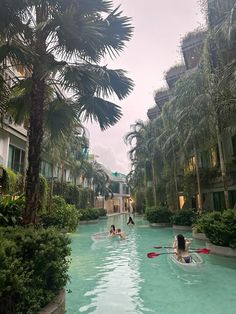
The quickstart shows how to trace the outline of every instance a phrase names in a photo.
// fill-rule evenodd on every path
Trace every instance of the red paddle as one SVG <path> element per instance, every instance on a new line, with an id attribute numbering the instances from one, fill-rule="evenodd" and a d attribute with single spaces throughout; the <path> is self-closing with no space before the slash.
<path id="1" fill-rule="evenodd" d="M 159 249 L 164 248 L 168 248 L 173 249 L 173 247 L 171 246 L 154 246 L 153 248 Z M 190 248 L 193 250 L 198 250 L 198 248 Z"/>
<path id="2" fill-rule="evenodd" d="M 172 254 L 176 252 L 165 252 L 161 253 L 157 252 L 149 252 L 148 254 L 147 252 L 147 257 L 150 258 L 154 258 L 160 255 L 168 254 Z M 193 250 L 195 251 L 191 251 L 189 252 L 194 252 L 202 254 L 209 254 L 210 252 L 210 250 L 206 248 L 200 248 L 202 249 Z"/>

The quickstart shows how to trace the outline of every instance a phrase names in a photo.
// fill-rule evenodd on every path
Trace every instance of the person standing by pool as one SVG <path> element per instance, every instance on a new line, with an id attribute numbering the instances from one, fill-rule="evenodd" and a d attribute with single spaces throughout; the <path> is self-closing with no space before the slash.
<path id="1" fill-rule="evenodd" d="M 177 255 L 177 259 L 180 261 L 182 261 L 182 260 L 187 263 L 190 263 L 191 261 L 191 257 L 188 250 L 191 243 L 192 242 L 188 240 L 190 239 L 185 239 L 185 238 L 182 234 L 178 234 L 173 243 L 173 248 L 175 251 Z"/>
<path id="2" fill-rule="evenodd" d="M 130 224 L 135 225 L 135 224 L 131 216 L 130 215 L 127 223 L 128 226 Z"/>

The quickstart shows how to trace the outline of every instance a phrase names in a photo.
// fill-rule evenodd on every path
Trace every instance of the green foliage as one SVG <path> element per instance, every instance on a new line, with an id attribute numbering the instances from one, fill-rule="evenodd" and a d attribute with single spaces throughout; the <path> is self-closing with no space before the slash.
<path id="1" fill-rule="evenodd" d="M 85 209 L 87 207 L 89 198 L 89 190 L 85 188 L 80 188 L 79 191 L 79 199 L 78 208 Z"/>
<path id="2" fill-rule="evenodd" d="M 98 219 L 99 217 L 99 213 L 98 209 L 94 208 L 89 208 L 85 209 L 80 209 L 79 212 L 81 216 L 80 219 L 81 221 L 94 220 Z"/>
<path id="3" fill-rule="evenodd" d="M 147 207 L 151 207 L 154 206 L 154 201 L 153 188 L 151 187 L 147 187 L 146 189 L 145 198 L 145 202 Z"/>
<path id="4" fill-rule="evenodd" d="M 198 218 L 197 219 L 194 223 L 193 226 L 193 230 L 198 233 L 204 233 L 205 228 L 208 224 L 209 222 L 209 218 L 207 214 L 204 214 Z"/>
<path id="5" fill-rule="evenodd" d="M 89 192 L 87 188 L 79 188 L 69 183 L 54 182 L 53 194 L 55 195 L 59 195 L 63 197 L 66 201 L 68 204 L 72 204 L 76 206 L 78 208 L 86 208 L 88 204 L 89 196 Z"/>
<path id="6" fill-rule="evenodd" d="M 190 173 L 185 174 L 183 180 L 183 186 L 185 198 L 186 198 L 185 205 L 186 206 L 189 208 L 191 205 L 191 200 L 192 196 L 196 194 L 197 192 L 196 174 L 192 172 L 188 172 Z"/>
<path id="7" fill-rule="evenodd" d="M 69 183 L 70 184 L 66 184 L 66 190 L 64 194 L 64 197 L 66 201 L 68 204 L 72 204 L 78 206 L 79 202 L 80 192 L 78 187 L 74 185 Z"/>
<path id="8" fill-rule="evenodd" d="M 213 212 L 208 214 L 204 216 L 204 221 L 200 220 L 203 231 L 206 235 L 210 242 L 216 245 L 230 247 L 236 249 L 236 210 L 234 209 L 232 210 L 226 210 L 222 212 Z"/>
<path id="9" fill-rule="evenodd" d="M 147 182 L 152 181 L 153 177 L 152 170 L 152 166 L 150 161 L 146 160 L 145 165 L 145 181 Z"/>
<path id="10" fill-rule="evenodd" d="M 25 205 L 25 201 L 23 197 L 22 196 L 17 198 L 18 199 L 14 199 L 9 195 L 5 195 L 7 196 L 3 196 L 0 200 L 0 226 L 11 226 L 20 225 L 22 222 L 22 213 Z"/>
<path id="11" fill-rule="evenodd" d="M 78 211 L 74 205 L 68 204 L 66 202 L 61 196 L 54 196 L 52 201 L 52 205 L 51 212 L 42 214 L 41 219 L 42 217 L 42 222 L 45 227 L 48 227 L 53 226 L 60 229 L 66 229 L 70 232 L 74 231 L 78 225 L 80 216 Z"/>
<path id="12" fill-rule="evenodd" d="M 0 228 L 0 236 L 1 240 L 0 245 L 0 296 L 0 308 L 2 314 L 15 313 L 28 314 L 37 313 L 39 309 L 49 303 L 59 290 L 65 286 L 68 280 L 68 272 L 69 261 L 68 257 L 70 254 L 69 243 L 69 239 L 60 233 L 52 229 L 45 230 L 41 229 L 36 230 L 32 228 L 9 228 Z"/>
<path id="13" fill-rule="evenodd" d="M 172 220 L 173 224 L 175 225 L 188 226 L 192 226 L 192 225 L 196 218 L 196 214 L 193 209 L 187 209 L 183 210 L 183 209 L 177 212 L 177 213 L 173 215 Z"/>
<path id="14" fill-rule="evenodd" d="M 98 211 L 99 215 L 99 217 L 103 217 L 106 216 L 107 212 L 104 208 L 93 208 Z"/>
<path id="15" fill-rule="evenodd" d="M 39 212 L 43 212 L 44 211 L 46 207 L 47 199 L 48 188 L 47 181 L 44 176 L 40 174 L 39 179 L 40 179 L 40 183 L 39 190 L 40 188 L 39 195 Z"/>
<path id="16" fill-rule="evenodd" d="M 1 167 L 3 170 L 3 175 L 1 179 L 2 191 L 5 194 L 13 194 L 17 192 L 16 189 L 17 176 L 11 169 L 7 168 Z"/>
<path id="17" fill-rule="evenodd" d="M 151 223 L 170 223 L 172 214 L 167 208 L 161 207 L 160 208 L 156 207 L 151 207 L 146 209 L 146 214 L 147 220 Z"/>
<path id="18" fill-rule="evenodd" d="M 136 191 L 135 198 L 135 211 L 137 211 L 139 213 L 143 213 L 145 209 L 145 204 L 146 204 L 145 200 L 145 196 L 144 192 L 138 191 L 137 193 Z"/>

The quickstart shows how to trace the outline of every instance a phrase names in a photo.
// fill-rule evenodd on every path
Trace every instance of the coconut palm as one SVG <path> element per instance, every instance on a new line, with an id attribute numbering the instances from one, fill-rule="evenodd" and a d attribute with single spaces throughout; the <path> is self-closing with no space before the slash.
<path id="1" fill-rule="evenodd" d="M 123 49 L 127 40 L 131 39 L 132 29 L 129 18 L 122 16 L 122 12 L 117 8 L 113 10 L 112 1 L 100 0 L 82 0 L 78 1 L 72 0 L 17 0 L 13 2 L 9 0 L 3 0 L 1 4 L 0 23 L 0 36 L 1 40 L 0 53 L 1 71 L 16 69 L 23 74 L 18 84 L 25 84 L 24 91 L 29 97 L 30 101 L 29 124 L 29 146 L 27 179 L 26 188 L 26 206 L 24 214 L 24 224 L 34 222 L 38 205 L 38 194 L 41 147 L 43 137 L 45 105 L 52 90 L 53 92 L 53 101 L 67 102 L 58 91 L 63 89 L 63 93 L 70 91 L 72 104 L 76 106 L 78 116 L 83 120 L 92 119 L 97 121 L 103 130 L 115 124 L 121 118 L 121 112 L 119 107 L 106 99 L 113 93 L 120 99 L 126 97 L 132 89 L 133 84 L 122 69 L 112 70 L 100 65 L 103 57 L 107 54 L 115 58 Z M 15 75 L 14 79 L 19 78 L 19 74 L 14 71 Z"/>

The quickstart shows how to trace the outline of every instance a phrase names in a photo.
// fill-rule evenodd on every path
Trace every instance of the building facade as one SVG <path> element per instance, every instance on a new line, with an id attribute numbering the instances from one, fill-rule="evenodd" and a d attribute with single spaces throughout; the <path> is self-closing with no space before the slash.
<path id="1" fill-rule="evenodd" d="M 224 197 L 224 187 L 221 175 L 220 166 L 219 150 L 217 144 L 214 149 L 200 153 L 197 159 L 200 172 L 200 179 L 201 181 L 203 208 L 207 210 L 221 210 L 226 208 Z M 200 61 L 204 39 L 206 35 L 206 31 L 197 31 L 188 34 L 182 41 L 181 47 L 184 63 L 173 67 L 167 72 L 165 76 L 169 91 L 165 95 L 170 95 L 176 83 L 180 77 L 186 73 L 195 71 L 198 67 Z M 226 170 L 226 182 L 229 193 L 230 205 L 232 208 L 236 206 L 236 135 L 233 136 L 224 134 L 222 137 L 223 157 Z M 181 186 L 182 184 L 183 176 L 187 174 L 196 174 L 196 159 L 193 153 L 189 158 L 183 173 L 178 173 L 179 201 L 179 207 L 182 208 L 185 202 Z M 163 99 L 163 96 L 160 89 L 160 98 L 156 92 L 155 103 L 156 101 L 156 106 L 148 110 L 147 115 L 150 120 L 156 119 L 161 113 L 161 109 L 166 101 L 167 102 L 170 98 Z M 196 194 L 192 198 L 192 207 L 199 208 L 199 196 L 196 190 Z"/>

